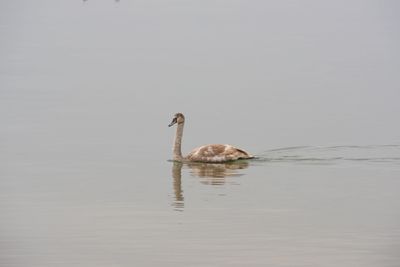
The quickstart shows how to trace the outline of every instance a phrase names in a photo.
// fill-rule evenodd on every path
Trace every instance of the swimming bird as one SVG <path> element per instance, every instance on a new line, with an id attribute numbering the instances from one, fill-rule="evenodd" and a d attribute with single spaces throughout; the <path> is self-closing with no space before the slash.
<path id="1" fill-rule="evenodd" d="M 233 161 L 241 159 L 248 159 L 255 158 L 250 154 L 243 150 L 227 144 L 211 144 L 198 147 L 193 150 L 186 156 L 182 156 L 181 148 L 183 132 L 184 125 L 185 121 L 185 117 L 182 113 L 178 113 L 174 115 L 171 123 L 168 126 L 170 127 L 177 124 L 177 128 L 175 137 L 174 141 L 173 152 L 173 160 L 176 161 L 183 162 L 187 161 L 194 162 L 202 162 L 217 163 Z"/>

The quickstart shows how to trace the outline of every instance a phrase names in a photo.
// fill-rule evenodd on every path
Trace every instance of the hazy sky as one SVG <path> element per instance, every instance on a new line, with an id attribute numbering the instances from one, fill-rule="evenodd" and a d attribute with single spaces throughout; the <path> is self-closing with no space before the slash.
<path id="1" fill-rule="evenodd" d="M 221 1 L 216 0 L 188 1 L 148 0 L 122 1 L 26 1 L 0 1 L 0 118 L 3 125 L 0 136 L 10 151 L 13 145 L 37 145 L 42 143 L 78 145 L 89 141 L 95 143 L 148 145 L 152 151 L 169 154 L 173 130 L 166 128 L 174 112 L 184 112 L 188 119 L 185 134 L 185 151 L 193 146 L 211 142 L 233 143 L 258 151 L 276 147 L 298 145 L 365 144 L 391 144 L 400 142 L 400 50 L 399 3 L 395 1 Z"/>

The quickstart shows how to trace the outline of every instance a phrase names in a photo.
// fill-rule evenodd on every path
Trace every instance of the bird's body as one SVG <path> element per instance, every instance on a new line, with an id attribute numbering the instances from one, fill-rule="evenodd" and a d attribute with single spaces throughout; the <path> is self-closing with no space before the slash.
<path id="1" fill-rule="evenodd" d="M 183 134 L 183 130 L 185 119 L 182 113 L 178 113 L 174 116 L 173 120 L 169 126 L 177 124 L 177 130 L 175 138 L 173 151 L 174 153 L 174 161 L 180 161 L 201 162 L 218 163 L 238 160 L 241 159 L 250 159 L 254 157 L 247 152 L 241 149 L 239 149 L 231 145 L 223 144 L 213 144 L 201 146 L 192 150 L 186 157 L 182 156 L 181 147 L 182 138 Z"/>
<path id="2" fill-rule="evenodd" d="M 253 157 L 246 152 L 231 145 L 216 144 L 206 145 L 196 148 L 189 153 L 185 158 L 190 161 L 209 162 L 223 162 L 230 161 L 247 158 L 251 158 Z"/>

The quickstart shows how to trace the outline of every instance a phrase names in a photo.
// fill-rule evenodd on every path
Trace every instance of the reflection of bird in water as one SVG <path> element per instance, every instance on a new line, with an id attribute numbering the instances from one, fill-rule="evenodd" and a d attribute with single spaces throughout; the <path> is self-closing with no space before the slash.
<path id="1" fill-rule="evenodd" d="M 243 174 L 238 173 L 238 170 L 244 169 L 248 167 L 249 163 L 246 161 L 234 161 L 236 162 L 224 163 L 196 163 L 192 162 L 187 164 L 190 169 L 191 175 L 201 178 L 201 182 L 205 184 L 218 185 L 225 184 L 226 181 L 225 177 L 240 176 Z"/>
<path id="2" fill-rule="evenodd" d="M 200 182 L 204 184 L 211 185 L 222 185 L 226 183 L 226 177 L 237 177 L 242 175 L 237 171 L 247 168 L 250 164 L 246 161 L 237 161 L 226 163 L 202 163 L 194 162 L 186 163 L 178 162 L 174 161 L 172 167 L 173 186 L 174 192 L 174 198 L 173 205 L 176 210 L 183 210 L 184 206 L 184 199 L 182 187 L 182 168 L 184 167 L 189 169 L 191 174 L 192 175 L 200 178 Z"/>
<path id="3" fill-rule="evenodd" d="M 182 187 L 181 178 L 182 163 L 178 162 L 173 162 L 172 171 L 173 182 L 174 194 L 175 198 L 173 204 L 177 210 L 182 210 L 184 206 L 184 200 Z"/>
<path id="4" fill-rule="evenodd" d="M 186 162 L 202 162 L 217 163 L 228 162 L 237 160 L 242 159 L 250 159 L 254 157 L 245 151 L 237 148 L 231 145 L 214 144 L 210 145 L 205 145 L 197 148 L 191 151 L 188 155 L 184 157 L 182 156 L 181 147 L 185 118 L 182 113 L 176 113 L 172 121 L 169 125 L 169 127 L 177 123 L 177 128 L 174 142 L 173 155 L 175 161 Z"/>

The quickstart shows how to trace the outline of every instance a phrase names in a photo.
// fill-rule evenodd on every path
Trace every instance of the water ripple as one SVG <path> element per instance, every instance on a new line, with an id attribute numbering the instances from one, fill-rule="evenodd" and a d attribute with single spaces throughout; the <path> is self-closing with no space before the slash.
<path id="1" fill-rule="evenodd" d="M 292 163 L 311 164 L 337 164 L 347 162 L 385 163 L 391 164 L 400 165 L 400 145 L 394 144 L 388 145 L 366 145 L 362 146 L 356 145 L 345 145 L 321 147 L 313 146 L 297 146 L 269 149 L 262 153 L 255 161 L 264 162 Z"/>

